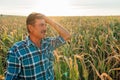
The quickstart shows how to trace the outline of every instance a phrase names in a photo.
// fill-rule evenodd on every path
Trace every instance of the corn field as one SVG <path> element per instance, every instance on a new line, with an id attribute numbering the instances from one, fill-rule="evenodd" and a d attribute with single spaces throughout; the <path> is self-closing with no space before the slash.
<path id="1" fill-rule="evenodd" d="M 55 60 L 54 63 L 55 79 L 58 80 L 120 80 L 120 17 L 118 16 L 103 16 L 105 17 L 99 16 L 87 16 L 89 17 L 83 16 L 85 17 L 76 16 L 72 17 L 72 16 L 67 17 L 63 16 L 64 17 L 49 17 L 58 22 L 69 31 L 72 37 L 71 40 L 64 45 L 54 51 L 54 56 Z M 2 15 L 4 16 L 0 16 L 0 78 L 4 80 L 4 75 L 6 64 L 6 59 L 7 53 L 10 47 L 16 42 L 24 39 L 26 35 L 28 35 L 25 22 L 26 22 L 26 17 L 20 16 L 6 16 Z M 47 36 L 53 36 L 53 37 L 58 35 L 56 31 L 51 28 L 49 24 L 47 26 Z"/>

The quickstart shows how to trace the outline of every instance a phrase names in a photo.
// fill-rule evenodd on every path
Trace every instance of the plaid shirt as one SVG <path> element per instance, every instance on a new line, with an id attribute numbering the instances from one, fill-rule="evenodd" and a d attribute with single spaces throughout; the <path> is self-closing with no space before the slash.
<path id="1" fill-rule="evenodd" d="M 29 37 L 26 38 L 26 40 L 15 43 L 11 49 L 9 50 L 7 58 L 7 66 L 8 64 L 7 68 L 5 80 L 54 80 L 53 62 L 54 61 L 53 50 L 58 47 L 64 44 L 65 42 L 65 41 L 62 37 L 58 36 L 60 37 L 52 38 L 46 38 L 41 40 L 41 46 L 40 48 L 36 47 L 34 43 L 29 39 Z"/>

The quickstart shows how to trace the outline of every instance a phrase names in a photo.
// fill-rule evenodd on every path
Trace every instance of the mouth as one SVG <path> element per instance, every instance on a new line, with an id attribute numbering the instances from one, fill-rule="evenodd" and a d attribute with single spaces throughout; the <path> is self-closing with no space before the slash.
<path id="1" fill-rule="evenodd" d="M 46 30 L 40 32 L 45 35 L 46 35 Z"/>
<path id="2" fill-rule="evenodd" d="M 46 33 L 41 33 L 44 35 L 46 35 Z"/>

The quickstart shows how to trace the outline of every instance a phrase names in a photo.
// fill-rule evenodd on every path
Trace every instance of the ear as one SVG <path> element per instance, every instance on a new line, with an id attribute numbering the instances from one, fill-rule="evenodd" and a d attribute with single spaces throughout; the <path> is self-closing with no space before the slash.
<path id="1" fill-rule="evenodd" d="M 33 32 L 33 26 L 32 25 L 28 25 L 28 28 L 29 32 Z"/>

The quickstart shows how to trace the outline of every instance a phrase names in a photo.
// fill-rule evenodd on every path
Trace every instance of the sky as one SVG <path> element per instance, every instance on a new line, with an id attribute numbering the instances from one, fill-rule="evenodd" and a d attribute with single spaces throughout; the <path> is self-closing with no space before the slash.
<path id="1" fill-rule="evenodd" d="M 48 16 L 99 16 L 120 15 L 120 0 L 0 0 L 0 14 L 15 15 L 22 15 L 26 16 L 30 14 L 32 12 L 38 12 L 44 14 Z"/>

